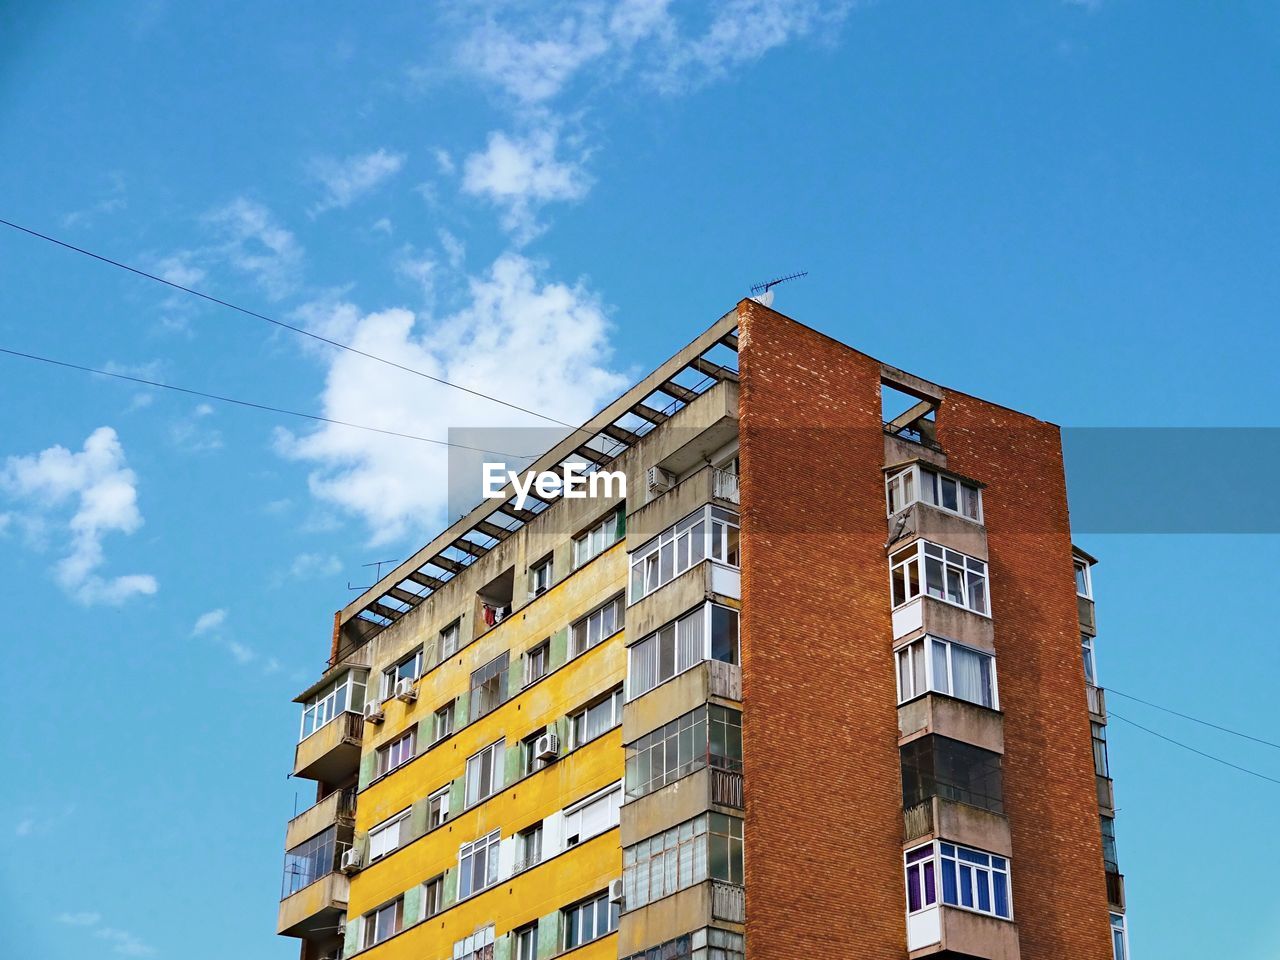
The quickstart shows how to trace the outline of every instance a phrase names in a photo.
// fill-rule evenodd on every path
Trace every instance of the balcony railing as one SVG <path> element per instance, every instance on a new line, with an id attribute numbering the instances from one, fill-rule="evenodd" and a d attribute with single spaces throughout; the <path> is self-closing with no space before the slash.
<path id="1" fill-rule="evenodd" d="M 1121 873 L 1108 871 L 1106 875 L 1106 882 L 1108 901 L 1113 907 L 1123 910 L 1125 906 L 1124 878 Z"/>
<path id="2" fill-rule="evenodd" d="M 934 830 L 934 805 L 931 799 L 907 808 L 903 811 L 904 823 L 904 841 L 910 841 L 931 834 Z"/>
<path id="3" fill-rule="evenodd" d="M 349 824 L 354 819 L 356 807 L 356 787 L 353 786 L 331 793 L 291 819 L 286 828 L 286 849 L 291 849 L 332 825 L 345 823 Z"/>
<path id="4" fill-rule="evenodd" d="M 744 805 L 743 796 L 743 778 L 742 773 L 711 767 L 711 803 L 742 809 Z"/>
<path id="5" fill-rule="evenodd" d="M 735 504 L 740 503 L 739 482 L 739 476 L 720 469 L 712 468 L 713 494 L 715 498 L 731 502 Z"/>
<path id="6" fill-rule="evenodd" d="M 300 742 L 296 749 L 293 776 L 330 782 L 341 782 L 358 768 L 364 725 L 363 716 L 350 711 L 344 711 Z"/>
<path id="7" fill-rule="evenodd" d="M 1095 686 L 1091 684 L 1087 684 L 1086 689 L 1089 713 L 1104 718 L 1107 716 L 1106 709 L 1105 692 L 1103 688 Z"/>
<path id="8" fill-rule="evenodd" d="M 745 891 L 743 887 L 732 884 L 717 882 L 712 882 L 712 915 L 714 919 L 737 923 L 745 923 Z"/>

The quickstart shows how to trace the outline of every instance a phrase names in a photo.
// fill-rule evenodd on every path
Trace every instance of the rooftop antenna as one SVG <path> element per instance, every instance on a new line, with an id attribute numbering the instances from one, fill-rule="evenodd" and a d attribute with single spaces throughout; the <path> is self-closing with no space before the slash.
<path id="1" fill-rule="evenodd" d="M 753 295 L 751 299 L 766 307 L 771 307 L 774 298 L 773 288 L 782 283 L 807 276 L 807 271 L 801 271 L 773 279 L 769 281 L 753 285 L 750 289 Z"/>
<path id="2" fill-rule="evenodd" d="M 381 566 L 398 562 L 395 560 L 384 560 L 361 564 L 362 568 L 376 567 L 375 584 L 381 580 Z M 369 587 L 353 586 L 348 579 L 347 587 L 349 591 L 363 591 L 369 589 Z"/>

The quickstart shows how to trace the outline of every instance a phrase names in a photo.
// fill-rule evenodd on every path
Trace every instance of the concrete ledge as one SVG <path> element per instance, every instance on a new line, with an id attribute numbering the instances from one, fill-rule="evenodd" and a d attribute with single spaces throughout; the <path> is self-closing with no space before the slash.
<path id="1" fill-rule="evenodd" d="M 348 899 L 349 881 L 345 875 L 333 871 L 281 901 L 279 910 L 277 930 L 279 935 L 312 939 L 330 939 L 334 935 L 327 928 L 335 926 L 340 916 L 345 916 Z"/>
<path id="2" fill-rule="evenodd" d="M 927 503 L 917 501 L 887 519 L 889 536 L 894 537 L 888 550 L 895 551 L 918 539 L 924 539 L 984 561 L 989 560 L 985 526 Z"/>
<path id="3" fill-rule="evenodd" d="M 922 596 L 892 611 L 895 646 L 900 646 L 927 633 L 964 644 L 989 653 L 995 654 L 994 627 L 992 619 L 930 596 Z"/>
<path id="4" fill-rule="evenodd" d="M 623 743 L 628 744 L 709 701 L 722 701 L 727 705 L 739 707 L 741 698 L 741 671 L 738 666 L 717 661 L 705 661 L 654 688 L 624 706 L 622 732 Z"/>
<path id="5" fill-rule="evenodd" d="M 1012 857 L 1011 833 L 1007 817 L 967 804 L 939 797 L 935 797 L 904 812 L 904 849 L 917 846 L 932 839 L 941 839 L 987 851 L 1008 858 Z"/>
<path id="6" fill-rule="evenodd" d="M 940 905 L 932 909 L 938 914 L 933 919 L 933 933 L 938 937 L 937 941 L 911 950 L 908 954 L 910 960 L 927 957 L 949 957 L 980 958 L 984 960 L 1021 960 L 1017 925 L 1013 922 L 946 905 Z M 920 913 L 909 918 L 909 923 L 916 921 L 918 927 L 924 927 Z"/>
<path id="7" fill-rule="evenodd" d="M 1004 750 L 1002 713 L 937 693 L 929 693 L 898 707 L 899 746 L 925 735 L 936 734 L 1002 754 Z"/>

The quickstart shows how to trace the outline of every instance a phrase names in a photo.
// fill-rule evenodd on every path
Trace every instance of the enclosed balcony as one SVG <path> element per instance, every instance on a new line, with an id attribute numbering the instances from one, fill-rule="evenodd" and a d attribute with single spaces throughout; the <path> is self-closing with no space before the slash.
<path id="1" fill-rule="evenodd" d="M 277 929 L 280 935 L 320 941 L 333 939 L 346 914 L 348 895 L 348 878 L 340 871 L 342 854 L 351 846 L 351 828 L 334 825 L 289 850 L 286 854 Z"/>

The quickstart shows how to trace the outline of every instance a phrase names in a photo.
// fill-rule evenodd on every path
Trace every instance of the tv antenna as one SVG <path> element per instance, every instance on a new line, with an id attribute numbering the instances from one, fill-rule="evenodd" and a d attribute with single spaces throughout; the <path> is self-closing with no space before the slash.
<path id="1" fill-rule="evenodd" d="M 780 284 L 807 276 L 807 271 L 802 271 L 775 278 L 769 281 L 753 285 L 750 289 L 753 295 L 752 299 L 764 306 L 769 307 L 773 301 L 773 288 Z"/>
<path id="2" fill-rule="evenodd" d="M 381 566 L 399 562 L 396 560 L 384 560 L 361 564 L 362 568 L 376 567 L 375 583 L 381 580 Z M 363 591 L 370 588 L 366 587 L 353 586 L 348 579 L 347 588 L 351 591 Z"/>

